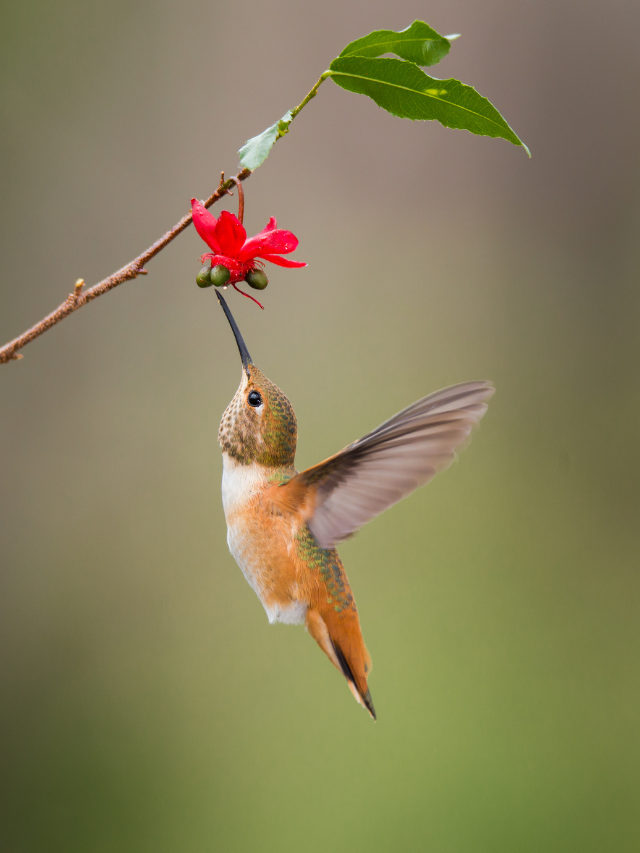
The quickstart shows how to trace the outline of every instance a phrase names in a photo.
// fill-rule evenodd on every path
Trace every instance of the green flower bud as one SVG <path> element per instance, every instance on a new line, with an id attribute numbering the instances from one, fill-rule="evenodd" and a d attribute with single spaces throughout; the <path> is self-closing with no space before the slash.
<path id="1" fill-rule="evenodd" d="M 211 286 L 213 282 L 212 282 L 210 278 L 211 268 L 208 266 L 204 266 L 200 271 L 196 277 L 196 281 L 199 287 L 203 288 Z"/>
<path id="2" fill-rule="evenodd" d="M 268 279 L 265 273 L 259 269 L 254 269 L 249 271 L 245 277 L 245 281 L 254 289 L 262 290 L 266 288 L 268 284 Z"/>
<path id="3" fill-rule="evenodd" d="M 218 264 L 211 269 L 210 274 L 210 282 L 217 287 L 225 285 L 229 281 L 230 275 L 229 269 L 223 265 Z"/>

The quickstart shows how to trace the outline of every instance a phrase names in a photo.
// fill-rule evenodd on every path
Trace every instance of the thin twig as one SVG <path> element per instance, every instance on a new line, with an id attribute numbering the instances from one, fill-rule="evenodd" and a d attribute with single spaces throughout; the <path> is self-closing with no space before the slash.
<path id="1" fill-rule="evenodd" d="M 144 252 L 120 270 L 83 292 L 84 281 L 80 278 L 76 281 L 74 290 L 60 306 L 20 336 L 0 348 L 0 364 L 23 358 L 17 351 L 79 308 L 122 283 L 148 273 L 144 266 L 192 222 L 192 216 L 190 212 Z M 222 171 L 219 188 L 203 203 L 206 209 L 226 194 L 233 195 L 229 188 L 235 184 L 238 189 L 239 203 L 238 218 L 242 224 L 244 208 L 244 196 L 240 182 L 245 180 L 252 174 L 251 170 L 245 168 L 236 175 L 226 180 Z M 332 74 L 326 70 L 300 104 L 291 111 L 291 121 L 315 97 L 322 82 Z"/>
<path id="2" fill-rule="evenodd" d="M 74 290 L 60 306 L 24 333 L 0 348 L 0 364 L 23 358 L 17 351 L 84 305 L 126 281 L 134 279 L 139 275 L 148 273 L 144 266 L 190 224 L 193 215 L 189 213 L 138 257 L 116 272 L 83 292 L 84 281 L 80 278 L 75 284 Z M 203 203 L 207 209 L 225 195 L 234 184 L 240 186 L 239 182 L 245 180 L 252 174 L 250 170 L 245 168 L 235 176 L 225 181 L 223 172 L 219 188 Z"/>
<path id="3" fill-rule="evenodd" d="M 331 71 L 325 71 L 321 76 L 313 87 L 298 106 L 291 110 L 291 122 L 299 113 L 316 95 L 321 84 L 331 75 Z"/>

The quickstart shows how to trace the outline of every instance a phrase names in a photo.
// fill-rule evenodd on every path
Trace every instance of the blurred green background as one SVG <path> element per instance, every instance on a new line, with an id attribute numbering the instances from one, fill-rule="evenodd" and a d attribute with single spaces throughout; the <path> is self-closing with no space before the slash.
<path id="1" fill-rule="evenodd" d="M 490 98 L 532 150 L 533 158 L 505 142 L 394 118 L 328 82 L 247 185 L 247 231 L 256 233 L 272 215 L 298 235 L 306 271 L 271 270 L 265 313 L 233 294 L 229 300 L 257 365 L 290 396 L 299 418 L 299 468 L 321 460 L 413 400 L 448 383 L 488 377 L 498 388 L 485 421 L 458 465 L 368 526 L 342 549 L 375 667 L 370 684 L 380 721 L 372 723 L 303 629 L 270 625 L 227 550 L 220 494 L 219 419 L 241 376 L 237 350 L 212 293 L 194 286 L 203 246 L 191 228 L 149 265 L 149 275 L 109 293 L 26 348 L 23 360 L 0 368 L 2 428 L 0 548 L 1 848 L 8 853 L 314 851 L 638 851 L 640 831 L 639 634 L 640 219 L 637 2 L 410 1 L 132 2 L 8 0 L 0 10 L 1 279 L 0 340 L 11 339 L 60 303 L 80 275 L 92 284 L 130 260 L 216 186 L 220 170 L 235 171 L 237 148 L 298 102 L 346 42 L 379 27 L 403 28 L 419 16 L 443 33 L 463 33 L 435 74 L 460 78 Z"/>

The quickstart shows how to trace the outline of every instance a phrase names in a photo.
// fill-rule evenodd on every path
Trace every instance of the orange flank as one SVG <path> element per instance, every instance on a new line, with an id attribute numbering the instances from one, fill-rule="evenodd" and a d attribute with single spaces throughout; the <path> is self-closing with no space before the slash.
<path id="1" fill-rule="evenodd" d="M 324 462 L 298 474 L 294 466 L 298 429 L 293 407 L 282 391 L 255 367 L 223 296 L 216 293 L 235 335 L 243 366 L 241 385 L 223 415 L 218 435 L 223 454 L 222 498 L 227 523 L 229 548 L 245 577 L 262 602 L 270 622 L 303 624 L 336 668 L 344 675 L 356 700 L 367 709 L 372 718 L 376 716 L 368 686 L 372 663 L 362 637 L 356 603 L 335 545 L 449 465 L 483 415 L 494 390 L 490 382 L 478 381 L 452 386 L 421 399 Z"/>
<path id="2" fill-rule="evenodd" d="M 375 713 L 367 685 L 371 662 L 362 637 L 355 602 L 341 561 L 336 550 L 319 548 L 305 521 L 300 507 L 306 505 L 302 499 L 297 506 L 286 500 L 286 491 L 279 484 L 287 475 L 274 476 L 268 469 L 255 463 L 244 466 L 225 456 L 223 482 L 223 500 L 228 528 L 228 544 L 245 577 L 260 599 L 271 622 L 306 625 L 311 635 L 346 679 L 357 701 L 362 702 L 374 718 Z"/>

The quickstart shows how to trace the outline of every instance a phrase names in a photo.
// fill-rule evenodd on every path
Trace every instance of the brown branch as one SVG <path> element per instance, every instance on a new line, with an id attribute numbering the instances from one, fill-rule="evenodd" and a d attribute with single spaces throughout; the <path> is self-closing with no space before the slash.
<path id="1" fill-rule="evenodd" d="M 139 275 L 148 273 L 144 266 L 190 224 L 193 215 L 189 213 L 144 252 L 124 267 L 87 290 L 83 292 L 84 281 L 80 278 L 76 281 L 74 290 L 60 306 L 24 333 L 0 348 L 0 364 L 24 357 L 17 352 L 27 344 L 41 335 L 50 328 L 84 305 L 126 281 L 134 279 Z M 203 204 L 207 209 L 225 195 L 235 183 L 242 194 L 239 182 L 245 180 L 252 174 L 250 170 L 245 168 L 234 177 L 224 180 L 224 173 L 222 174 L 220 186 Z"/>

